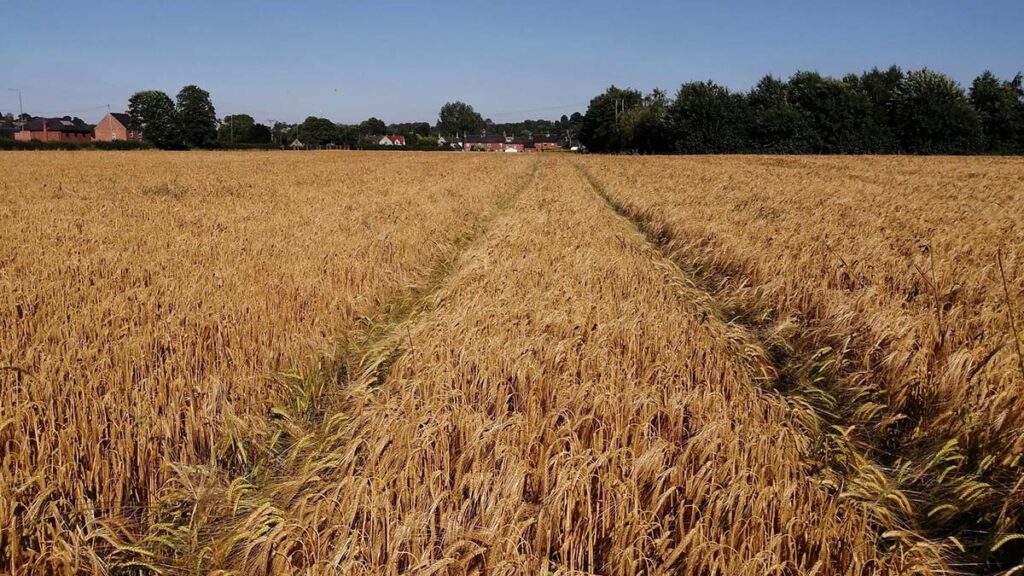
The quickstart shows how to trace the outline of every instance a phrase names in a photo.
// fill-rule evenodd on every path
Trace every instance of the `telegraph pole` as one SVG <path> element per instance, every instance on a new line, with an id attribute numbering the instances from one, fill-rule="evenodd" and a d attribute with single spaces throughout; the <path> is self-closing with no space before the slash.
<path id="1" fill-rule="evenodd" d="M 23 118 L 24 114 L 22 102 L 22 93 L 21 89 L 17 88 L 9 88 L 8 91 L 18 92 L 19 110 L 19 116 L 18 120 L 20 125 L 24 124 Z"/>

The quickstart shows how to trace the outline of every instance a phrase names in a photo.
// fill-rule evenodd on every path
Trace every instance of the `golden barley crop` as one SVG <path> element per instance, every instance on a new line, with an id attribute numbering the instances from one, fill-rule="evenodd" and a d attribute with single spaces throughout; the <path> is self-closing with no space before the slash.
<path id="1" fill-rule="evenodd" d="M 927 158 L 654 158 L 551 155 L 364 153 L 47 153 L 0 155 L 0 385 L 0 561 L 14 574 L 581 574 L 806 575 L 929 574 L 1006 571 L 1020 564 L 1024 509 L 1020 334 L 1024 292 L 1024 236 L 1016 224 L 1024 211 L 1024 165 L 1019 160 Z"/>
<path id="2" fill-rule="evenodd" d="M 431 156 L 306 155 L 220 154 L 28 154 L 0 155 L 0 444 L 0 552 L 5 568 L 22 574 L 53 571 L 89 573 L 104 565 L 96 555 L 117 523 L 146 524 L 148 509 L 175 467 L 210 463 L 229 470 L 245 470 L 265 443 L 269 410 L 298 396 L 289 376 L 338 343 L 360 318 L 426 273 L 526 170 L 526 163 L 489 163 L 480 158 L 439 166 Z"/>
<path id="3" fill-rule="evenodd" d="M 608 158 L 587 162 L 587 170 L 622 211 L 638 221 L 742 321 L 782 343 L 775 353 L 794 377 L 788 384 L 793 395 L 819 395 L 818 408 L 872 459 L 894 470 L 892 476 L 909 495 L 912 519 L 922 533 L 970 550 L 967 557 L 1012 568 L 1024 559 L 1024 403 L 1024 326 L 1024 162 L 1016 158 L 723 158 Z"/>

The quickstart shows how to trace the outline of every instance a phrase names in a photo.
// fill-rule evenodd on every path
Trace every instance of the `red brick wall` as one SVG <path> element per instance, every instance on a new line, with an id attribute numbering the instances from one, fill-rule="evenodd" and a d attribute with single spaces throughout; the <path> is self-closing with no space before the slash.
<path id="1" fill-rule="evenodd" d="M 94 130 L 95 138 L 98 141 L 128 140 L 128 134 L 125 127 L 111 116 L 107 115 L 97 124 Z"/>
<path id="2" fill-rule="evenodd" d="M 15 134 L 15 139 L 19 141 L 39 140 L 42 141 L 57 141 L 83 143 L 87 143 L 92 141 L 92 135 L 87 133 L 64 133 L 56 130 L 50 131 L 24 131 L 24 130 Z"/>

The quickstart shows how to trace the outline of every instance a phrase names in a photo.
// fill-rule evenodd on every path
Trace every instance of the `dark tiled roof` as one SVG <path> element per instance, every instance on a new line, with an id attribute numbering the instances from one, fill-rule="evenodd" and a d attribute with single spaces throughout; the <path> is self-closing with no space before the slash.
<path id="1" fill-rule="evenodd" d="M 463 140 L 467 144 L 506 143 L 506 138 L 501 135 L 466 135 Z"/>
<path id="2" fill-rule="evenodd" d="M 68 133 L 92 133 L 93 129 L 87 125 L 76 125 L 70 121 L 59 118 L 45 118 L 37 117 L 31 119 L 25 123 L 23 130 L 28 131 L 54 131 Z"/>
<path id="3" fill-rule="evenodd" d="M 128 128 L 131 122 L 131 118 L 128 114 L 124 113 L 110 113 L 110 115 L 126 128 Z"/>

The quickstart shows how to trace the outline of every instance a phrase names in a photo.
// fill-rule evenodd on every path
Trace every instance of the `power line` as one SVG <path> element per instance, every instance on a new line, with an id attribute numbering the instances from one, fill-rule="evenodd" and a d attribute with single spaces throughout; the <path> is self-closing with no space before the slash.
<path id="1" fill-rule="evenodd" d="M 37 116 L 71 115 L 81 113 L 106 109 L 109 106 L 106 104 L 87 108 L 72 109 L 54 110 L 42 111 L 32 110 L 31 113 Z"/>
<path id="2" fill-rule="evenodd" d="M 536 108 L 512 111 L 492 113 L 482 113 L 483 116 L 488 117 L 503 116 L 517 114 L 521 114 L 547 111 L 573 108 L 577 108 L 589 105 L 586 103 L 578 103 L 574 104 L 569 104 Z"/>

